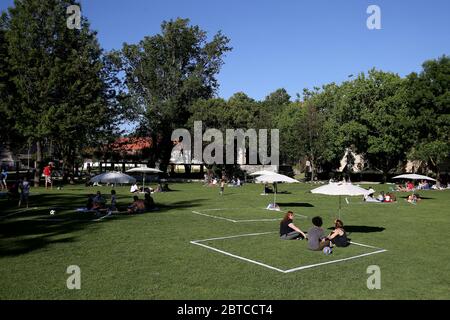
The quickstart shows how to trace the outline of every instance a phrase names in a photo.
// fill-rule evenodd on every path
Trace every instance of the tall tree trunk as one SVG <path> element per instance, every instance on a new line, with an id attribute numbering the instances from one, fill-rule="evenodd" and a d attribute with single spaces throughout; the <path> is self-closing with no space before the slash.
<path id="1" fill-rule="evenodd" d="M 36 144 L 36 159 L 35 164 L 34 183 L 34 187 L 39 187 L 40 177 L 41 173 L 42 153 L 42 148 L 41 141 L 37 141 Z"/>
<path id="2" fill-rule="evenodd" d="M 312 156 L 310 161 L 311 173 L 311 182 L 313 182 L 315 177 L 315 164 L 313 159 Z"/>

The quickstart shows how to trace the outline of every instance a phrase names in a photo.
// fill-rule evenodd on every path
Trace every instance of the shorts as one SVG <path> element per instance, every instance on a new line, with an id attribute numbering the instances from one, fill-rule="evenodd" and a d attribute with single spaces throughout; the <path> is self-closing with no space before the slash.
<path id="1" fill-rule="evenodd" d="M 51 176 L 45 176 L 45 182 L 48 183 L 52 183 L 52 180 Z"/>

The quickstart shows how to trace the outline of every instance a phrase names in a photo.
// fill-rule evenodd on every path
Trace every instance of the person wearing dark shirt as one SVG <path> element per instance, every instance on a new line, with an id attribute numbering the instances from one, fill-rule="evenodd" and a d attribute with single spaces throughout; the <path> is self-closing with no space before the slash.
<path id="1" fill-rule="evenodd" d="M 349 243 L 346 232 L 345 232 L 343 223 L 341 220 L 337 219 L 336 221 L 335 219 L 335 227 L 334 231 L 329 234 L 326 239 L 330 240 L 332 244 L 337 246 L 338 247 L 346 247 Z"/>
<path id="2" fill-rule="evenodd" d="M 27 209 L 28 207 L 28 202 L 30 190 L 30 184 L 27 179 L 28 178 L 24 178 L 23 181 L 21 181 L 19 185 L 19 189 L 21 190 L 20 198 L 18 206 L 21 207 L 22 204 L 26 204 Z"/>
<path id="3" fill-rule="evenodd" d="M 150 194 L 151 193 L 145 193 L 144 204 L 145 202 L 145 209 L 148 210 L 153 210 L 155 207 L 154 201 Z"/>
<path id="4" fill-rule="evenodd" d="M 91 210 L 93 207 L 94 203 L 93 198 L 94 200 L 94 196 L 93 194 L 89 194 L 88 197 L 88 199 L 86 205 L 87 210 Z"/>
<path id="5" fill-rule="evenodd" d="M 299 239 L 303 239 L 307 237 L 306 236 L 304 232 L 296 226 L 295 226 L 293 222 L 294 214 L 292 211 L 288 211 L 285 215 L 283 219 L 280 223 L 280 239 L 287 240 Z"/>
<path id="6" fill-rule="evenodd" d="M 310 250 L 319 251 L 330 244 L 330 241 L 323 237 L 323 231 L 322 226 L 323 222 L 321 217 L 316 216 L 312 219 L 313 227 L 310 228 L 308 232 L 308 247 Z"/>

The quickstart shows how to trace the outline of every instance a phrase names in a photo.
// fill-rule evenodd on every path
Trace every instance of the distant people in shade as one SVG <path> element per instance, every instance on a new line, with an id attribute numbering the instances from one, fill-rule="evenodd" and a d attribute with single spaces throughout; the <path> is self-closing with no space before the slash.
<path id="1" fill-rule="evenodd" d="M 132 185 L 130 189 L 130 192 L 133 193 L 137 193 L 139 192 L 139 188 L 137 184 L 136 183 Z"/>
<path id="2" fill-rule="evenodd" d="M 109 210 L 112 211 L 117 211 L 117 203 L 116 192 L 115 190 L 111 190 L 111 198 Z"/>
<path id="3" fill-rule="evenodd" d="M 144 213 L 145 211 L 145 204 L 144 200 L 138 198 L 138 196 L 134 196 L 133 198 L 133 202 L 128 208 L 127 212 L 131 214 L 138 213 Z"/>
<path id="4" fill-rule="evenodd" d="M 145 193 L 144 202 L 146 211 L 150 211 L 155 209 L 155 205 L 154 200 L 151 195 L 150 193 Z"/>
<path id="5" fill-rule="evenodd" d="M 53 168 L 53 164 L 52 162 L 48 162 L 50 163 L 45 167 L 44 168 L 43 172 L 45 180 L 45 188 L 48 189 L 48 185 L 50 185 L 51 189 L 53 188 L 52 176 Z"/>
<path id="6" fill-rule="evenodd" d="M 1 189 L 4 190 L 8 190 L 7 183 L 8 172 L 7 170 L 3 168 L 0 175 L 0 181 Z"/>
<path id="7" fill-rule="evenodd" d="M 25 204 L 27 209 L 29 206 L 29 202 L 30 184 L 27 178 L 25 178 L 20 182 L 19 187 L 20 191 L 21 191 L 20 195 L 20 199 L 18 205 L 19 209 L 23 204 Z"/>

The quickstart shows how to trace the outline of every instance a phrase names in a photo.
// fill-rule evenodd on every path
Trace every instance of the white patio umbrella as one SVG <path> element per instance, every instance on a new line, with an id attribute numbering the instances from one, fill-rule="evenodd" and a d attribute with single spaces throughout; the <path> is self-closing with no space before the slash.
<path id="1" fill-rule="evenodd" d="M 252 176 L 256 176 L 269 175 L 277 174 L 273 171 L 265 170 L 262 170 L 254 172 L 248 175 Z M 264 187 L 264 191 L 263 195 L 266 195 L 266 190 Z"/>
<path id="2" fill-rule="evenodd" d="M 288 176 L 276 173 L 272 173 L 270 174 L 262 175 L 256 178 L 256 182 L 263 183 L 298 183 L 299 181 L 295 179 L 288 177 Z M 277 193 L 275 189 L 274 191 L 274 201 L 273 203 L 275 206 L 276 202 L 276 195 Z"/>
<path id="3" fill-rule="evenodd" d="M 339 216 L 340 218 L 341 200 L 342 195 L 350 196 L 367 195 L 373 192 L 372 190 L 368 190 L 352 184 L 345 182 L 339 182 L 337 183 L 331 183 L 311 190 L 311 193 L 329 195 L 339 195 Z"/>
<path id="4" fill-rule="evenodd" d="M 259 170 L 261 171 L 257 171 L 250 174 L 248 175 L 253 176 L 268 175 L 277 174 L 277 173 L 272 171 L 266 170 Z"/>
<path id="5" fill-rule="evenodd" d="M 122 184 L 133 183 L 137 182 L 135 178 L 120 172 L 106 172 L 108 173 L 103 173 L 96 176 L 90 179 L 90 182 L 95 183 L 95 182 L 100 183 L 113 183 L 115 184 L 120 183 Z"/>
<path id="6" fill-rule="evenodd" d="M 153 173 L 153 174 L 162 173 L 162 171 L 158 169 L 154 168 L 144 167 L 136 167 L 125 171 L 130 173 L 134 172 L 143 173 L 143 190 L 145 187 L 145 175 Z"/>
<path id="7" fill-rule="evenodd" d="M 402 179 L 419 180 L 425 180 L 436 181 L 436 180 L 430 177 L 422 175 L 414 174 L 403 174 L 392 178 L 395 179 Z"/>

